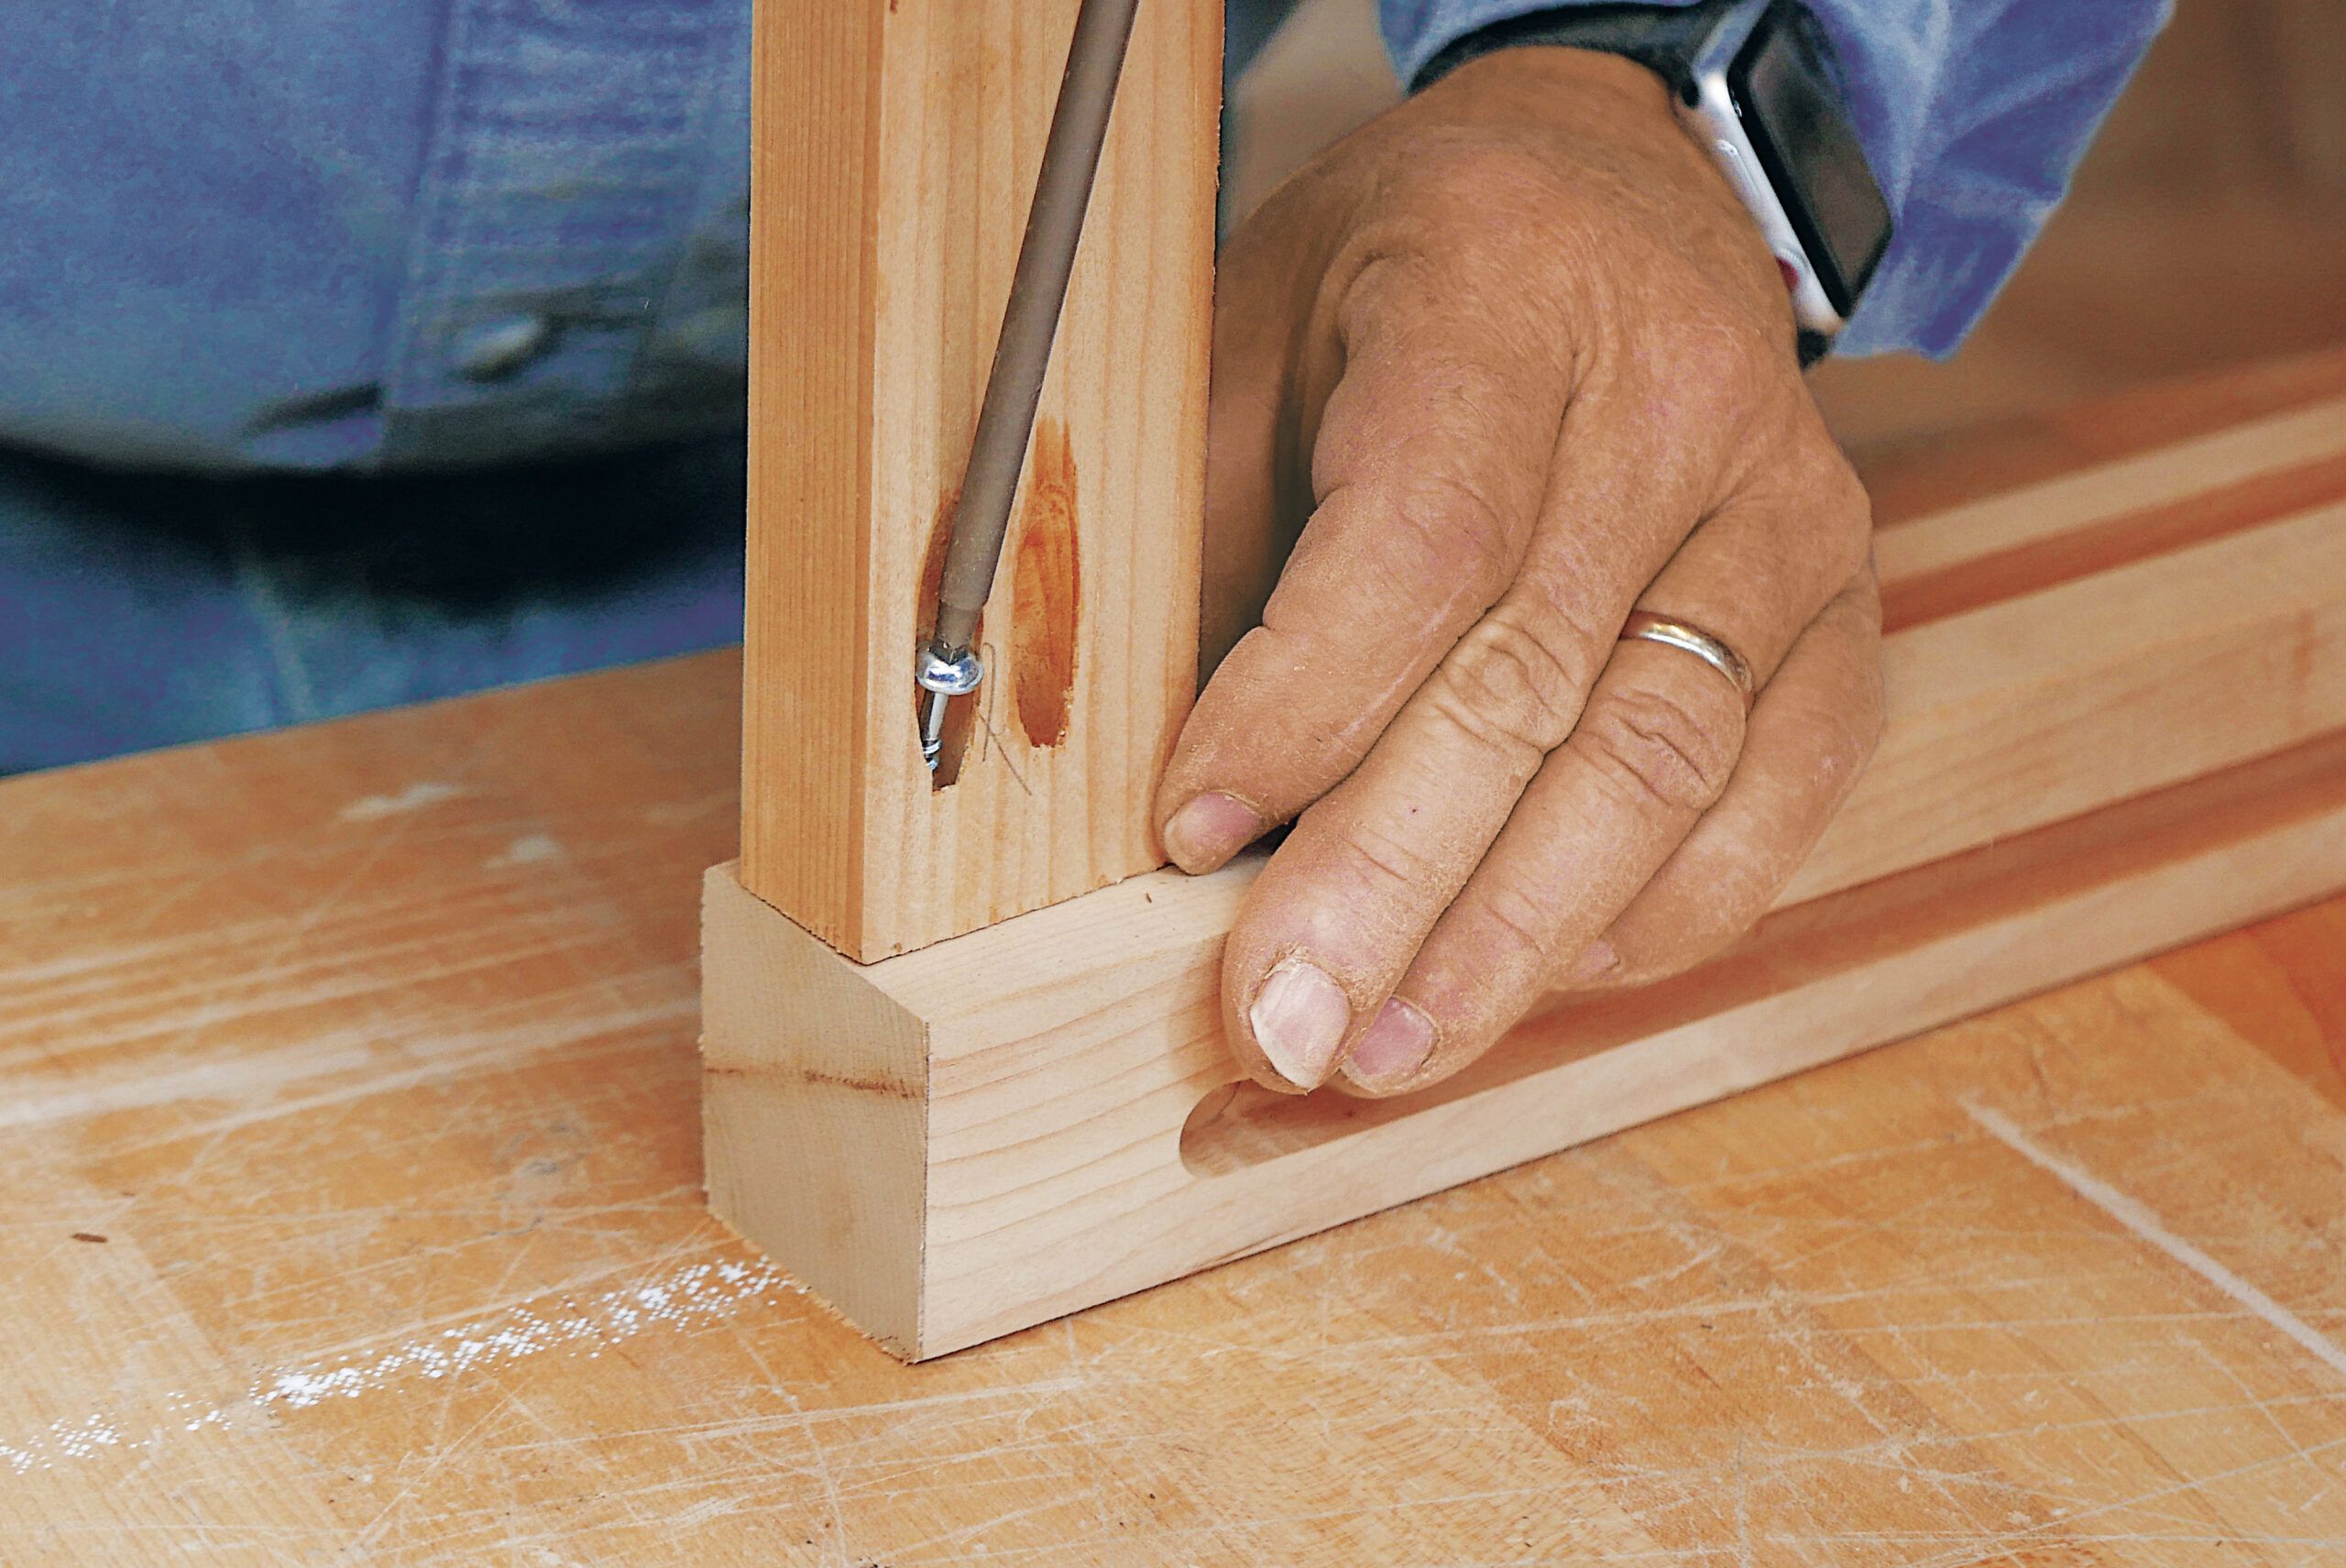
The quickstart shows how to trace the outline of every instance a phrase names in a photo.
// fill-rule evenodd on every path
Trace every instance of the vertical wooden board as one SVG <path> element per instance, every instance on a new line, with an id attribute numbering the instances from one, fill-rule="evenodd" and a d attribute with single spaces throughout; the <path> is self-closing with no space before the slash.
<path id="1" fill-rule="evenodd" d="M 836 920 L 851 923 L 861 904 L 856 868 L 861 834 L 861 796 L 842 775 L 862 743 L 860 678 L 866 546 L 869 366 L 872 106 L 884 5 L 808 0 L 762 0 L 755 6 L 745 659 L 762 676 L 744 682 L 742 835 L 763 873 L 757 885 L 784 908 L 807 908 L 815 889 L 837 890 Z M 796 790 L 805 810 L 778 811 Z"/>
<path id="2" fill-rule="evenodd" d="M 869 959 L 905 950 L 1095 888 L 1161 863 L 1146 816 L 1154 783 L 1192 695 L 1220 83 L 1220 6 L 1144 0 L 983 636 L 989 673 L 953 782 L 933 790 L 915 735 L 911 654 L 930 610 L 924 583 L 966 455 L 1075 14 L 1077 0 L 861 1 L 850 7 L 773 4 L 762 11 L 750 594 L 745 641 L 743 881 L 751 890 L 851 957 Z M 813 114 L 855 115 L 864 133 L 853 146 L 800 124 Z"/>

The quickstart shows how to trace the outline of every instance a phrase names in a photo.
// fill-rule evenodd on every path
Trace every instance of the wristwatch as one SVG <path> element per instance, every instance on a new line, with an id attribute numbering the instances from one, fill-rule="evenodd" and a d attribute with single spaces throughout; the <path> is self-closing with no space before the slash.
<path id="1" fill-rule="evenodd" d="M 1720 168 L 1782 269 L 1802 334 L 1802 362 L 1820 357 L 1853 314 L 1892 236 L 1892 218 L 1840 93 L 1830 42 L 1804 8 L 1790 0 L 1709 0 L 1694 5 L 1609 5 L 1563 7 L 1502 21 L 1457 39 L 1431 61 L 1411 86 L 1420 90 L 1467 61 L 1506 48 L 1543 43 L 1619 54 L 1651 69 L 1670 85 L 1680 120 Z"/>

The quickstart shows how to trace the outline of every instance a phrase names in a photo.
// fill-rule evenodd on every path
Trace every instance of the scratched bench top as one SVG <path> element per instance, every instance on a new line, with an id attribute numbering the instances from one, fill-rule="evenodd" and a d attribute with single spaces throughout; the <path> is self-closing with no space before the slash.
<path id="1" fill-rule="evenodd" d="M 697 872 L 734 852 L 738 669 L 714 655 L 0 784 L 0 1563 L 1070 1563 L 2325 1564 L 2346 1559 L 2346 901 L 2317 907 L 916 1369 L 872 1350 L 707 1217 L 699 1201 L 694 952 Z M 2131 398 L 1870 465 L 1885 513 L 1911 512 L 2346 388 L 2346 355 Z"/>

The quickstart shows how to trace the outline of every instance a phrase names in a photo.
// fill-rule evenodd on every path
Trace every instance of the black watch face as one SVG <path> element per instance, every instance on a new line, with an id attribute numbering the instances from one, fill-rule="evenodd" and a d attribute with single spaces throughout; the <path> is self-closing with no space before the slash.
<path id="1" fill-rule="evenodd" d="M 1856 134 L 1814 49 L 1799 38 L 1781 5 L 1764 15 L 1728 71 L 1728 86 L 1746 129 L 1775 189 L 1793 198 L 1784 203 L 1832 305 L 1845 318 L 1850 313 L 1887 247 L 1891 234 L 1891 214 Z"/>

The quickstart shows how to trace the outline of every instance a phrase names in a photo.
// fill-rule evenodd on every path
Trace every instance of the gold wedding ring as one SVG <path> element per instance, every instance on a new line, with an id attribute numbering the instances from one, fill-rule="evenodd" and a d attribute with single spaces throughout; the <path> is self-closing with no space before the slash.
<path id="1" fill-rule="evenodd" d="M 1628 617 L 1620 634 L 1620 640 L 1646 640 L 1694 654 L 1734 685 L 1748 710 L 1754 698 L 1754 683 L 1749 665 L 1721 640 L 1692 625 L 1639 610 Z"/>

